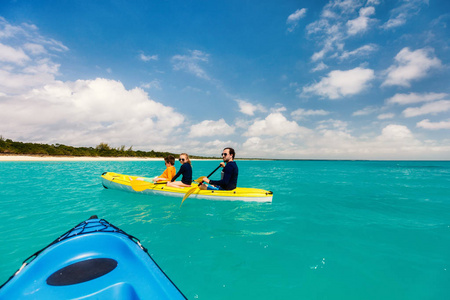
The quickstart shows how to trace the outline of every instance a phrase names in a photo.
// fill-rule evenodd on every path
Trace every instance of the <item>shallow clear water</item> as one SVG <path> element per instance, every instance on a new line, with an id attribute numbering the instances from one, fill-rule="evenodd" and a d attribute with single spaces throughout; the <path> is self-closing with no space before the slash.
<path id="1" fill-rule="evenodd" d="M 190 299 L 366 299 L 450 299 L 450 162 L 336 161 L 238 161 L 240 186 L 268 189 L 274 192 L 273 204 L 187 199 L 180 209 L 181 199 L 163 196 L 149 196 L 104 189 L 99 176 L 105 171 L 146 176 L 157 176 L 165 169 L 162 161 L 135 162 L 0 162 L 0 283 L 4 282 L 26 258 L 80 222 L 96 214 L 138 238 L 181 291 Z M 219 161 L 194 161 L 194 178 L 209 174 L 217 165 Z"/>

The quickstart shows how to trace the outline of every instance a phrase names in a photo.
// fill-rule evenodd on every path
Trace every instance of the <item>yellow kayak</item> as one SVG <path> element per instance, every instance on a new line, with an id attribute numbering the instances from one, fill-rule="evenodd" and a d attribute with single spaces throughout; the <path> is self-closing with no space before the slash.
<path id="1" fill-rule="evenodd" d="M 141 182 L 147 187 L 139 192 L 132 188 L 132 182 L 142 178 L 143 177 L 120 174 L 112 172 L 106 172 L 102 174 L 102 182 L 104 187 L 110 189 L 123 190 L 123 191 L 146 194 L 175 196 L 182 198 L 190 188 L 183 188 L 169 187 L 163 183 L 153 183 L 145 181 Z M 254 188 L 239 188 L 239 187 L 233 190 L 204 190 L 196 189 L 188 198 L 235 201 L 268 202 L 272 202 L 273 192 Z M 192 187 L 198 186 L 193 182 Z"/>

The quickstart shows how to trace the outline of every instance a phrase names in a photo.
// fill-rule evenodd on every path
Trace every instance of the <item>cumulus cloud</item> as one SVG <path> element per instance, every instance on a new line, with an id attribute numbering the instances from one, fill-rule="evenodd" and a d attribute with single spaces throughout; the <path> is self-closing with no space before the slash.
<path id="1" fill-rule="evenodd" d="M 24 24 L 20 26 L 14 26 L 8 23 L 5 19 L 0 17 L 0 37 L 3 41 L 0 44 L 0 90 L 6 94 L 19 94 L 27 91 L 31 88 L 37 88 L 47 83 L 53 81 L 58 73 L 60 65 L 50 59 L 56 54 L 69 49 L 61 43 L 52 39 L 45 38 L 40 35 L 36 26 L 32 25 Z"/>
<path id="2" fill-rule="evenodd" d="M 250 157 L 254 157 L 256 152 L 259 157 L 274 157 L 275 152 L 277 157 L 286 158 L 326 158 L 343 159 L 347 158 L 372 159 L 415 159 L 426 158 L 443 159 L 450 154 L 450 145 L 433 141 L 420 142 L 407 126 L 396 124 L 390 124 L 384 127 L 378 135 L 369 137 L 363 136 L 354 136 L 347 128 L 347 123 L 337 120 L 329 120 L 323 122 L 317 130 L 309 132 L 307 135 L 293 135 L 281 136 L 277 135 L 265 136 L 251 136 L 244 142 L 240 151 L 244 155 Z"/>
<path id="3" fill-rule="evenodd" d="M 342 60 L 348 59 L 354 57 L 358 58 L 363 57 L 369 56 L 369 55 L 378 50 L 378 46 L 374 44 L 369 44 L 360 47 L 352 51 L 345 51 L 338 57 Z"/>
<path id="4" fill-rule="evenodd" d="M 301 8 L 303 9 L 298 9 L 288 17 L 286 23 L 288 26 L 288 30 L 289 32 L 293 32 L 297 26 L 300 19 L 301 19 L 306 15 L 307 9 L 305 8 Z"/>
<path id="5" fill-rule="evenodd" d="M 47 51 L 43 45 L 32 43 L 25 43 L 24 45 L 24 49 L 27 49 L 25 50 L 33 55 L 47 54 Z"/>
<path id="6" fill-rule="evenodd" d="M 35 54 L 47 53 L 47 50 L 51 52 L 63 52 L 69 50 L 62 42 L 54 40 L 55 39 L 45 37 L 39 34 L 37 26 L 32 24 L 22 23 L 21 25 L 17 26 L 11 24 L 4 18 L 0 16 L 0 39 L 2 39 L 4 44 L 6 40 L 9 45 L 16 48 L 21 47 L 27 51 L 31 54 L 37 55 Z"/>
<path id="7" fill-rule="evenodd" d="M 406 126 L 402 125 L 391 124 L 382 129 L 382 134 L 375 139 L 379 141 L 380 142 L 391 142 L 395 144 L 401 143 L 405 141 L 412 141 L 414 138 L 412 133 Z"/>
<path id="8" fill-rule="evenodd" d="M 284 136 L 292 134 L 297 135 L 303 135 L 308 133 L 310 131 L 308 129 L 300 126 L 294 121 L 287 120 L 285 116 L 279 111 L 269 114 L 264 120 L 256 120 L 248 129 L 243 135 L 251 137 L 270 136 Z"/>
<path id="9" fill-rule="evenodd" d="M 437 101 L 425 104 L 423 106 L 419 107 L 411 107 L 406 109 L 402 112 L 405 117 L 413 117 L 428 114 L 436 114 L 448 111 L 450 110 L 450 100 L 439 100 L 441 101 Z"/>
<path id="10" fill-rule="evenodd" d="M 172 57 L 172 61 L 174 70 L 181 70 L 192 74 L 200 78 L 209 80 L 210 78 L 204 69 L 200 65 L 200 63 L 207 63 L 209 60 L 209 55 L 199 50 L 190 50 L 188 55 L 176 55 Z"/>
<path id="11" fill-rule="evenodd" d="M 74 82 L 53 81 L 39 88 L 35 88 L 23 94 L 16 96 L 4 97 L 0 103 L 0 118 L 4 121 L 1 130 L 4 135 L 11 137 L 20 137 L 27 140 L 42 140 L 48 142 L 68 143 L 75 145 L 93 145 L 101 141 L 107 141 L 111 143 L 148 145 L 150 143 L 159 143 L 163 140 L 165 135 L 171 132 L 184 121 L 184 117 L 171 108 L 149 99 L 148 95 L 140 88 L 128 90 L 118 81 L 98 78 L 94 80 L 78 80 Z"/>
<path id="12" fill-rule="evenodd" d="M 139 57 L 142 61 L 146 62 L 151 61 L 157 61 L 158 59 L 158 55 L 146 55 L 143 53 L 141 53 Z"/>
<path id="13" fill-rule="evenodd" d="M 414 104 L 422 102 L 429 102 L 437 100 L 441 100 L 449 95 L 445 93 L 424 93 L 420 94 L 416 93 L 402 94 L 404 93 L 399 93 L 397 94 L 396 94 L 392 97 L 387 99 L 386 102 L 388 104 L 394 104 L 403 105 Z"/>
<path id="14" fill-rule="evenodd" d="M 405 47 L 395 56 L 395 64 L 388 68 L 386 72 L 387 76 L 386 80 L 382 84 L 382 86 L 390 86 L 395 85 L 407 87 L 411 87 L 411 81 L 417 80 L 426 77 L 431 69 L 441 67 L 441 62 L 434 54 L 434 49 L 430 48 L 425 48 L 412 51 L 407 47 Z"/>
<path id="15" fill-rule="evenodd" d="M 363 116 L 372 114 L 379 111 L 379 107 L 369 106 L 357 111 L 356 111 L 351 115 L 354 116 Z"/>
<path id="16" fill-rule="evenodd" d="M 59 52 L 69 50 L 61 42 L 40 36 L 36 26 L 24 24 L 17 26 L 10 25 L 5 19 L 0 18 L 0 38 L 3 39 L 2 58 L 0 62 L 0 120 L 0 133 L 12 139 L 50 143 L 62 143 L 76 145 L 92 146 L 104 141 L 118 146 L 123 144 L 149 146 L 167 144 L 184 120 L 184 116 L 178 113 L 172 108 L 152 100 L 142 88 L 126 89 L 121 82 L 102 78 L 91 80 L 61 81 L 56 79 L 60 65 L 52 62 Z"/>
<path id="17" fill-rule="evenodd" d="M 376 117 L 380 120 L 391 119 L 395 117 L 395 114 L 393 113 L 383 113 L 385 114 L 381 114 Z"/>
<path id="18" fill-rule="evenodd" d="M 0 43 L 0 62 L 7 62 L 19 65 L 23 65 L 25 62 L 30 60 L 30 58 L 24 52 L 21 48 L 16 48 L 18 49 Z"/>
<path id="19" fill-rule="evenodd" d="M 450 119 L 445 121 L 436 122 L 432 122 L 428 119 L 424 119 L 416 124 L 417 127 L 420 127 L 426 129 L 433 130 L 446 129 L 450 129 Z"/>
<path id="20" fill-rule="evenodd" d="M 366 69 L 358 67 L 351 70 L 343 71 L 338 70 L 332 71 L 318 83 L 312 84 L 303 88 L 303 94 L 315 94 L 332 99 L 336 99 L 357 94 L 361 92 L 368 87 L 369 82 L 374 79 L 374 71 L 370 69 Z"/>
<path id="21" fill-rule="evenodd" d="M 311 72 L 315 72 L 320 71 L 327 69 L 328 69 L 328 67 L 325 63 L 321 62 L 316 66 L 316 67 L 311 70 Z"/>
<path id="22" fill-rule="evenodd" d="M 315 128 L 321 131 L 328 130 L 336 130 L 336 129 L 343 132 L 347 132 L 348 130 L 348 123 L 342 120 L 328 119 L 329 120 L 324 120 L 319 122 L 317 128 Z"/>
<path id="23" fill-rule="evenodd" d="M 375 5 L 379 5 L 379 1 L 368 1 L 363 8 L 363 1 L 359 0 L 330 0 L 324 7 L 319 19 L 307 25 L 306 30 L 308 36 L 316 41 L 316 45 L 320 47 L 320 50 L 314 52 L 311 58 L 312 61 L 324 60 L 328 57 L 339 57 L 344 50 L 345 41 L 357 34 L 362 34 L 369 31 L 371 25 L 375 24 L 375 20 L 369 17 L 375 14 Z"/>
<path id="24" fill-rule="evenodd" d="M 291 113 L 291 116 L 296 120 L 300 120 L 306 117 L 313 116 L 325 116 L 330 114 L 330 112 L 329 111 L 321 110 L 307 110 L 300 108 Z"/>
<path id="25" fill-rule="evenodd" d="M 222 136 L 230 135 L 234 133 L 234 128 L 227 124 L 224 119 L 221 119 L 217 121 L 209 120 L 205 120 L 197 124 L 191 126 L 189 136 L 192 137 L 215 136 L 219 135 Z"/>
<path id="26" fill-rule="evenodd" d="M 11 48 L 15 54 L 22 52 L 30 59 L 3 59 L 0 63 L 0 133 L 5 137 L 24 141 L 67 144 L 79 146 L 92 146 L 104 141 L 114 146 L 133 145 L 135 149 L 147 149 L 217 155 L 222 148 L 229 145 L 237 149 L 240 157 L 260 157 L 303 158 L 393 159 L 448 158 L 450 154 L 450 147 L 446 141 L 418 141 L 406 126 L 393 124 L 384 127 L 380 132 L 357 136 L 351 129 L 350 124 L 342 120 L 325 120 L 318 122 L 316 128 L 311 129 L 300 126 L 295 120 L 299 118 L 328 115 L 329 111 L 300 109 L 290 113 L 283 107 L 273 110 L 264 118 L 253 119 L 248 117 L 266 111 L 264 107 L 247 101 L 241 102 L 240 109 L 246 118 L 231 125 L 224 120 L 199 120 L 192 126 L 187 125 L 184 116 L 173 108 L 153 100 L 142 88 L 158 88 L 159 82 L 155 81 L 142 84 L 141 88 L 127 88 L 119 81 L 102 78 L 88 80 L 58 81 L 60 65 L 53 61 L 61 51 L 69 51 L 62 43 L 39 35 L 37 27 L 32 25 L 10 26 L 0 16 L 0 36 L 1 44 Z M 320 81 L 325 90 L 323 97 L 344 97 L 362 92 L 374 77 L 371 69 L 357 68 L 349 71 L 332 71 Z M 201 66 L 208 62 L 208 56 L 202 52 L 195 53 L 191 51 L 187 55 L 175 56 L 172 60 L 174 69 L 191 73 L 202 78 L 209 78 Z M 425 120 L 418 123 L 417 127 L 428 129 L 441 127 L 445 130 L 447 121 L 435 122 Z M 431 93 L 420 95 L 435 100 L 414 102 L 437 103 L 444 100 Z M 356 10 L 340 1 L 333 1 L 343 11 L 350 13 L 352 9 L 357 12 L 360 6 Z M 226 139 L 220 140 L 212 132 L 223 135 L 232 132 L 236 135 L 227 135 Z M 311 84 L 309 93 L 320 94 Z M 194 138 L 186 138 L 191 132 L 186 132 L 187 127 L 193 132 Z M 332 49 L 341 49 L 337 42 L 332 45 Z"/>
<path id="27" fill-rule="evenodd" d="M 388 30 L 404 25 L 410 18 L 419 13 L 423 5 L 428 5 L 429 0 L 410 0 L 408 1 L 398 1 L 402 4 L 395 8 L 390 11 L 391 16 L 388 21 L 387 21 L 380 27 L 386 30 Z"/>
<path id="28" fill-rule="evenodd" d="M 367 31 L 369 26 L 369 22 L 371 22 L 370 16 L 375 14 L 375 8 L 370 6 L 368 7 L 364 7 L 360 9 L 359 13 L 359 17 L 355 19 L 347 21 L 346 26 L 347 24 L 347 31 L 349 35 L 355 35 L 359 33 Z"/>
<path id="29" fill-rule="evenodd" d="M 267 111 L 265 107 L 259 104 L 255 105 L 247 101 L 239 99 L 236 99 L 237 104 L 238 102 L 239 110 L 240 112 L 247 115 L 252 116 L 256 113 L 254 112 L 265 112 Z"/>
<path id="30" fill-rule="evenodd" d="M 160 90 L 162 89 L 161 84 L 161 82 L 157 79 L 154 80 L 150 82 L 144 83 L 140 86 L 143 88 L 148 89 L 155 89 Z"/>

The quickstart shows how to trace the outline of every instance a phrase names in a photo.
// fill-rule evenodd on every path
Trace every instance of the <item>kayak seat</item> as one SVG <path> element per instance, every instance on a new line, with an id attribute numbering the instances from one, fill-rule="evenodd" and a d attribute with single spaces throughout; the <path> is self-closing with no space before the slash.
<path id="1" fill-rule="evenodd" d="M 118 264 L 116 260 L 108 258 L 96 258 L 92 259 L 89 259 L 77 262 L 60 269 L 55 272 L 47 278 L 47 284 L 53 286 L 64 286 L 82 283 L 95 279 L 107 274 L 116 268 Z"/>

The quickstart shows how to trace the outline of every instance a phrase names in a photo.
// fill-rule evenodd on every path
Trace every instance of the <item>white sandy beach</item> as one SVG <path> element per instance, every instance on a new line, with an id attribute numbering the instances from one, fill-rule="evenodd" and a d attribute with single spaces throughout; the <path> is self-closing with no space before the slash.
<path id="1" fill-rule="evenodd" d="M 37 156 L 25 155 L 0 155 L 0 162 L 3 161 L 147 161 L 162 161 L 164 158 L 146 158 L 124 157 L 87 157 L 65 156 L 41 156 L 35 155 Z"/>

